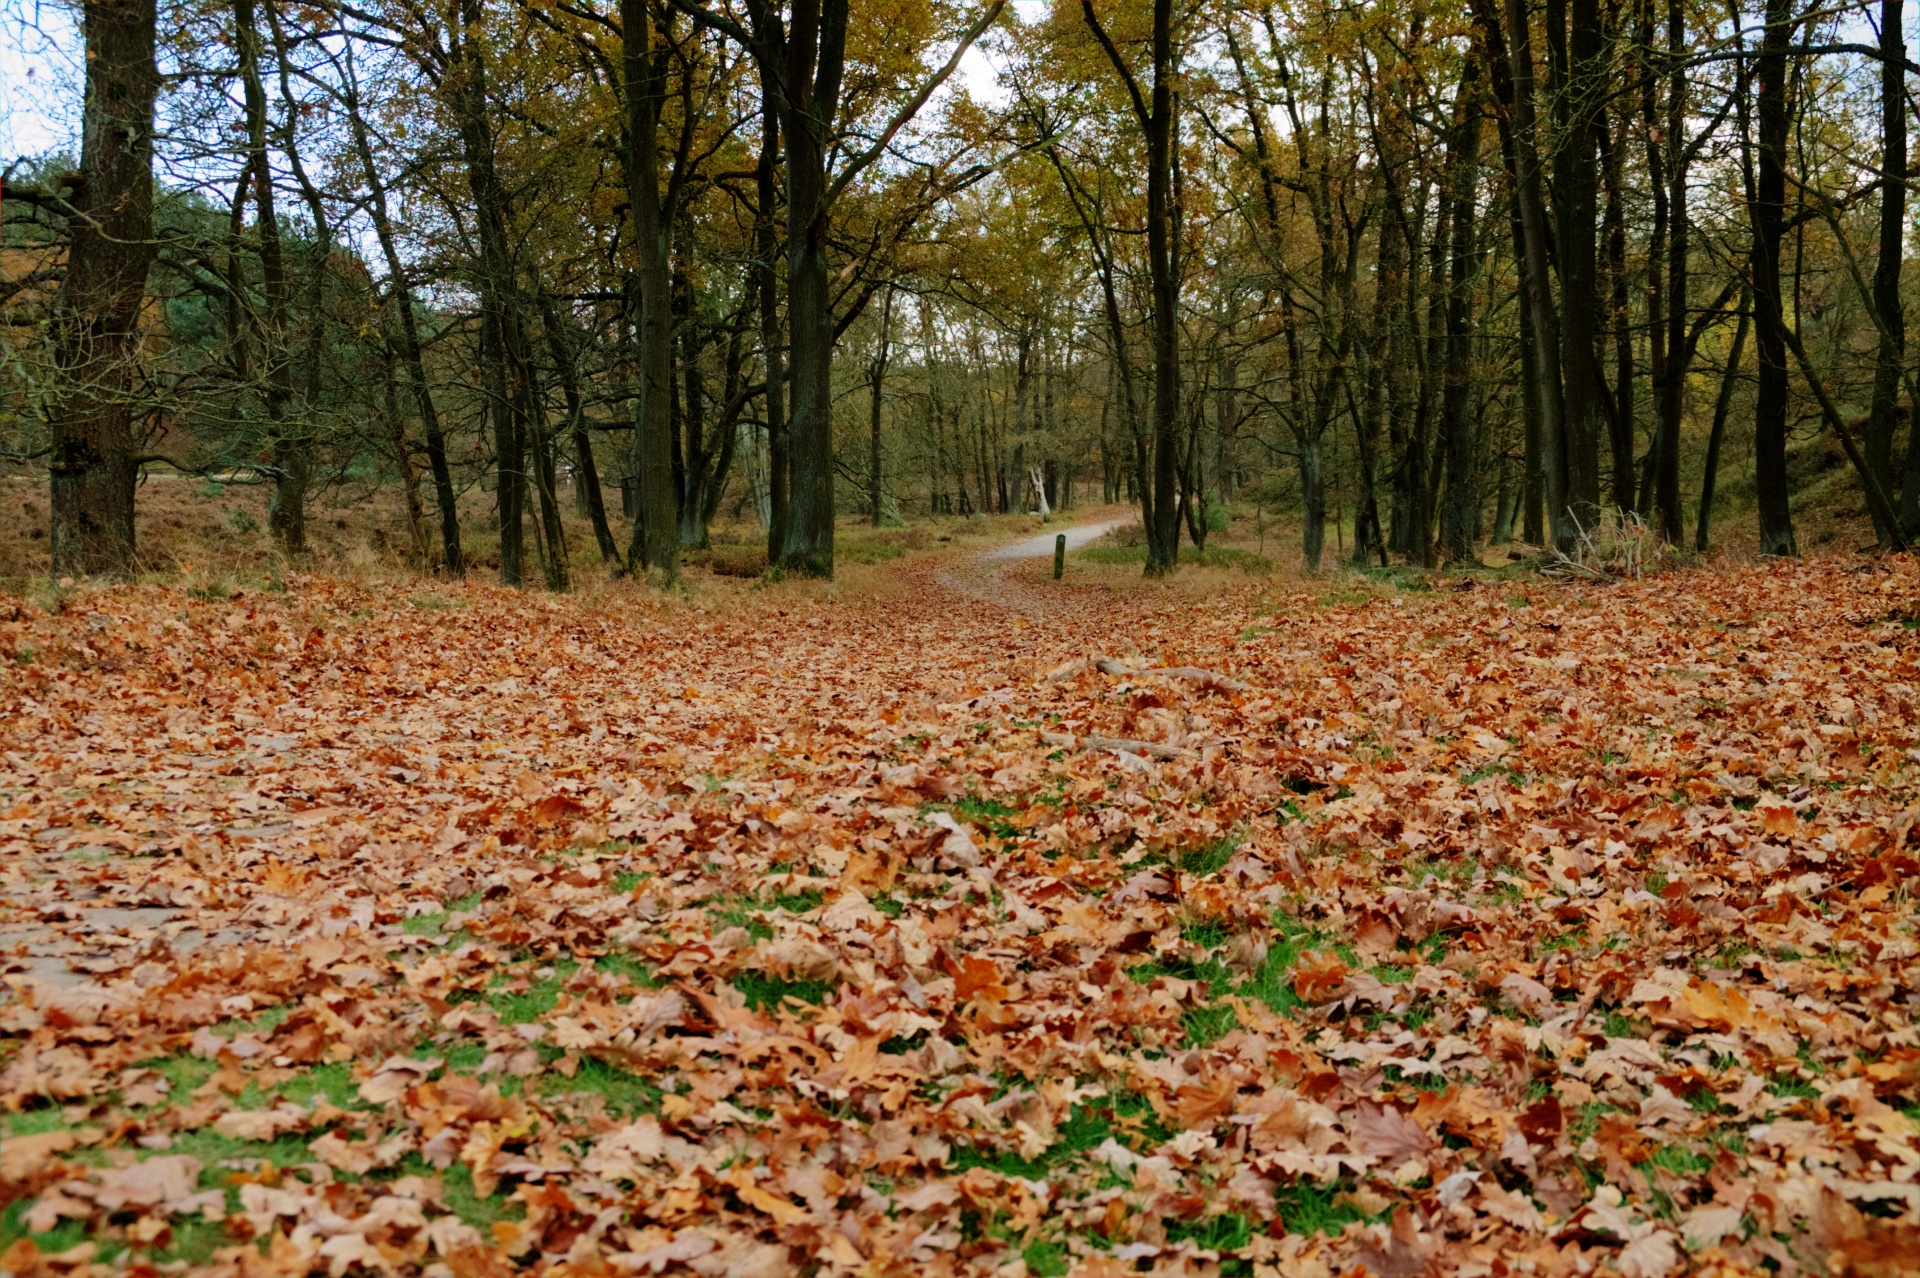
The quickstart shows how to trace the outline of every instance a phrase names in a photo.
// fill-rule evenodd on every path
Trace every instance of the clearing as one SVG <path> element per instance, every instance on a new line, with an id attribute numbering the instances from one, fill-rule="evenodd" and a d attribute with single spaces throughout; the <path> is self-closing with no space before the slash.
<path id="1" fill-rule="evenodd" d="M 562 599 L 465 584 L 295 579 L 278 594 L 132 585 L 0 600 L 0 937 L 11 995 L 0 1006 L 0 1269 L 83 1277 L 133 1272 L 502 1274 L 1119 1273 L 1896 1273 L 1920 1241 L 1920 1041 L 1915 1032 L 1915 580 L 1908 560 L 1781 562 L 1603 586 L 1385 575 L 1290 583 L 1226 572 L 1153 586 L 1081 557 L 1058 584 L 1047 560 L 958 561 L 952 548 L 898 557 L 857 588 L 719 582 L 671 600 L 622 589 Z"/>

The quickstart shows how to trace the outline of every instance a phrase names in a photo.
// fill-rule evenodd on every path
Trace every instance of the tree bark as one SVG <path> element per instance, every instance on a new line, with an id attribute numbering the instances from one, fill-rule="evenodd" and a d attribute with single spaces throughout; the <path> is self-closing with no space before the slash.
<path id="1" fill-rule="evenodd" d="M 1598 186 L 1596 143 L 1597 113 L 1603 108 L 1606 66 L 1597 0 L 1548 0 L 1549 41 L 1560 36 L 1554 25 L 1559 12 L 1570 12 L 1566 55 L 1553 59 L 1560 71 L 1554 99 L 1563 127 L 1561 148 L 1556 160 L 1557 248 L 1560 268 L 1563 363 L 1565 382 L 1563 462 L 1565 473 L 1565 509 L 1560 516 L 1569 523 L 1557 536 L 1564 546 L 1575 526 L 1593 527 L 1600 512 L 1598 445 L 1602 386 L 1595 341 L 1595 323 L 1598 316 L 1596 222 Z"/>
<path id="2" fill-rule="evenodd" d="M 1556 543 L 1573 535 L 1567 516 L 1567 477 L 1564 454 L 1564 396 L 1558 327 L 1550 288 L 1546 214 L 1534 102 L 1535 92 L 1531 36 L 1526 0 L 1505 0 L 1505 23 L 1513 90 L 1510 109 L 1514 157 L 1511 175 L 1522 234 L 1521 287 L 1525 295 L 1522 313 L 1533 355 L 1537 401 L 1538 448 L 1533 456 L 1537 469 L 1527 480 L 1539 484 L 1545 511 L 1545 526 L 1535 530 L 1530 507 L 1526 536 L 1552 537 Z"/>
<path id="3" fill-rule="evenodd" d="M 53 445 L 50 487 L 52 571 L 54 576 L 130 572 L 135 568 L 133 404 L 146 276 L 154 256 L 151 163 L 153 109 L 159 81 L 155 60 L 155 7 L 151 0 L 87 0 L 83 7 L 86 83 L 80 175 L 68 199 L 79 216 L 73 220 L 66 276 L 56 300 L 53 327 L 54 354 L 63 385 L 49 413 Z"/>
<path id="4" fill-rule="evenodd" d="M 629 556 L 636 568 L 653 571 L 667 585 L 677 582 L 680 575 L 680 547 L 677 526 L 677 506 L 672 473 L 670 405 L 673 364 L 668 228 L 660 190 L 658 127 L 665 71 L 655 47 L 648 0 L 621 0 L 623 86 L 626 100 L 626 182 L 639 267 L 635 283 L 639 293 L 636 362 L 640 382 L 635 400 L 630 473 L 639 477 L 639 506 Z"/>
<path id="5" fill-rule="evenodd" d="M 890 288 L 883 305 L 875 357 L 869 369 L 870 401 L 869 467 L 868 471 L 870 518 L 871 526 L 879 528 L 883 521 L 882 444 L 881 432 L 883 397 L 883 383 L 889 360 L 889 332 L 893 295 Z"/>
<path id="6" fill-rule="evenodd" d="M 1147 523 L 1147 576 L 1171 574 L 1177 563 L 1179 531 L 1179 291 L 1176 259 L 1176 210 L 1172 187 L 1175 101 L 1173 91 L 1173 0 L 1153 0 L 1151 44 L 1151 105 L 1144 99 L 1133 76 L 1097 18 L 1091 0 L 1082 0 L 1083 14 L 1127 88 L 1145 143 L 1147 172 L 1147 234 L 1152 317 L 1154 380 L 1151 474 L 1152 508 Z"/>
<path id="7" fill-rule="evenodd" d="M 496 494 L 500 541 L 500 579 L 504 585 L 519 586 L 525 583 L 524 519 L 527 491 L 528 430 L 532 415 L 528 360 L 506 224 L 508 197 L 498 177 L 483 50 L 475 43 L 486 29 L 480 0 L 461 0 L 462 30 L 449 32 L 451 101 L 460 136 L 480 250 L 477 285 L 481 308 L 483 382 L 490 402 L 495 444 Z"/>
<path id="8" fill-rule="evenodd" d="M 305 554 L 305 498 L 310 476 L 310 451 L 303 424 L 288 421 L 288 406 L 293 397 L 291 355 L 288 344 L 289 290 L 268 150 L 267 104 L 259 67 L 262 53 L 253 0 L 232 0 L 236 54 L 242 83 L 250 174 L 254 185 L 255 223 L 267 315 L 261 330 L 263 397 L 267 420 L 268 460 L 273 482 L 268 509 L 268 524 L 281 550 L 291 556 Z"/>
<path id="9" fill-rule="evenodd" d="M 450 576 L 463 577 L 465 570 L 456 498 L 445 441 L 425 369 L 420 335 L 406 270 L 397 250 L 386 195 L 387 188 L 380 178 L 362 115 L 349 50 L 345 109 L 355 150 L 365 172 L 371 197 L 367 207 L 389 272 L 389 290 L 398 323 L 400 350 L 420 417 L 439 510 L 443 563 Z"/>
<path id="10" fill-rule="evenodd" d="M 1684 61 L 1686 33 L 1683 0 L 1668 0 L 1668 54 L 1671 62 L 1666 131 L 1673 158 L 1669 166 L 1670 194 L 1668 202 L 1669 233 L 1666 292 L 1667 309 L 1664 369 L 1659 385 L 1660 415 L 1655 447 L 1656 452 L 1654 507 L 1659 534 L 1669 545 L 1680 546 L 1685 536 L 1680 491 L 1680 441 L 1691 347 L 1687 335 L 1687 305 L 1689 278 L 1688 154 L 1684 136 L 1688 92 Z M 1741 343 L 1744 339 L 1747 309 L 1743 304 Z"/>
<path id="11" fill-rule="evenodd" d="M 1736 331 L 1719 391 L 1705 457 L 1694 550 L 1703 554 L 1709 549 L 1711 522 L 1717 475 L 1727 421 L 1749 331 L 1752 312 L 1750 295 L 1743 291 Z"/>
<path id="12" fill-rule="evenodd" d="M 1758 174 L 1752 215 L 1753 239 L 1751 266 L 1758 365 L 1758 385 L 1754 437 L 1760 552 L 1765 555 L 1793 555 L 1797 553 L 1791 517 L 1786 459 L 1788 372 L 1780 274 L 1780 257 L 1784 214 L 1786 149 L 1788 141 L 1787 54 L 1793 23 L 1792 0 L 1766 0 L 1766 25 L 1757 66 Z"/>
<path id="13" fill-rule="evenodd" d="M 784 546 L 790 507 L 790 466 L 788 430 L 785 412 L 785 334 L 780 321 L 778 280 L 779 234 L 777 219 L 780 119 L 771 87 L 763 76 L 761 99 L 761 146 L 756 169 L 755 259 L 762 355 L 766 383 L 765 415 L 768 438 L 768 562 L 775 565 Z"/>
<path id="14" fill-rule="evenodd" d="M 576 487 L 594 531 L 603 564 L 613 566 L 617 574 L 624 565 L 606 514 L 603 490 L 585 417 L 576 352 L 569 332 L 551 297 L 543 292 L 540 297 L 550 353 L 561 383 L 567 406 L 568 431 L 573 448 Z"/>
<path id="15" fill-rule="evenodd" d="M 1873 394 L 1863 448 L 1870 469 L 1892 483 L 1894 439 L 1898 420 L 1901 367 L 1904 357 L 1904 317 L 1900 294 L 1906 217 L 1907 139 L 1906 135 L 1903 0 L 1881 0 L 1881 63 L 1882 168 L 1879 249 L 1873 284 L 1873 301 L 1880 329 Z M 1894 531 L 1875 520 L 1881 546 L 1892 545 Z"/>
<path id="16" fill-rule="evenodd" d="M 1481 526 L 1477 436 L 1470 404 L 1473 288 L 1478 274 L 1475 250 L 1475 204 L 1482 126 L 1478 59 L 1469 56 L 1461 77 L 1447 159 L 1446 197 L 1453 201 L 1449 251 L 1449 277 L 1446 304 L 1446 350 L 1443 375 L 1440 435 L 1446 464 L 1446 489 L 1441 515 L 1443 542 L 1448 563 L 1477 563 L 1476 544 Z"/>

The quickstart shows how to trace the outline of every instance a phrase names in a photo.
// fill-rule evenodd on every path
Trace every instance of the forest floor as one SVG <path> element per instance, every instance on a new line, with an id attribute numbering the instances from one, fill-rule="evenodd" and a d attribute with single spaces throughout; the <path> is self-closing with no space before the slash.
<path id="1" fill-rule="evenodd" d="M 1242 1274 L 1906 1273 L 1920 1243 L 1920 1035 L 1916 1035 L 1916 577 L 1911 560 L 1847 558 L 1681 571 L 1620 584 L 1564 585 L 1522 575 L 1265 577 L 1231 562 L 1144 584 L 1121 546 L 1078 550 L 1062 583 L 1045 560 L 982 563 L 978 546 L 930 538 L 829 586 L 710 581 L 675 599 L 610 586 L 563 598 L 448 582 L 292 577 L 280 591 L 151 583 L 0 598 L 0 1201 L 0 1271 L 85 1278 L 142 1272 L 627 1276 L 819 1273 Z"/>

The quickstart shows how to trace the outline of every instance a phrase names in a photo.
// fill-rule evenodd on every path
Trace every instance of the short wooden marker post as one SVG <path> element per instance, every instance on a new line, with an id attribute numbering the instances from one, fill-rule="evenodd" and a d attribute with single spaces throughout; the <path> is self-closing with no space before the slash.
<path id="1" fill-rule="evenodd" d="M 1058 581 L 1063 577 L 1066 546 L 1066 536 L 1063 532 L 1056 535 L 1054 551 L 1053 578 Z"/>

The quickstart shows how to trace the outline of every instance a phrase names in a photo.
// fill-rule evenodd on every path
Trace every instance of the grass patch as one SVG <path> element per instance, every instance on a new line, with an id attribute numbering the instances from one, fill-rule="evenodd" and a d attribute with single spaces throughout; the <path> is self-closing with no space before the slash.
<path id="1" fill-rule="evenodd" d="M 1077 1103 L 1072 1106 L 1067 1120 L 1059 1125 L 1055 1142 L 1034 1159 L 1026 1159 L 1015 1151 L 966 1146 L 955 1146 L 952 1169 L 962 1171 L 982 1167 L 1031 1180 L 1045 1180 L 1053 1169 L 1099 1146 L 1115 1134 L 1114 1118 L 1117 1114 L 1130 1116 L 1137 1111 L 1133 1103 L 1151 1113 L 1151 1106 L 1142 1097 L 1124 1097 L 1112 1109 L 1097 1103 Z M 1156 1131 L 1149 1136 L 1157 1142 L 1171 1138 L 1172 1133 Z"/>
<path id="2" fill-rule="evenodd" d="M 1016 809 L 1002 802 L 969 794 L 943 807 L 954 816 L 1003 839 L 1010 839 L 1018 836 L 1021 830 L 1007 819 L 1017 814 Z M 930 805 L 922 811 L 939 810 L 942 805 Z"/>
<path id="3" fill-rule="evenodd" d="M 1070 1261 L 1064 1245 L 1058 1242 L 1036 1241 L 1028 1244 L 1021 1253 L 1028 1273 L 1036 1278 L 1064 1278 L 1070 1271 Z"/>
<path id="4" fill-rule="evenodd" d="M 487 1001 L 497 1010 L 504 1025 L 537 1022 L 556 1007 L 563 982 L 577 969 L 578 964 L 571 960 L 560 960 L 553 964 L 551 975 L 531 982 L 522 990 L 499 990 L 489 995 Z"/>
<path id="5" fill-rule="evenodd" d="M 594 965 L 596 970 L 622 977 L 643 988 L 655 988 L 659 984 L 645 964 L 628 953 L 609 953 L 596 958 Z"/>
<path id="6" fill-rule="evenodd" d="M 1250 1245 L 1253 1234 L 1252 1225 L 1244 1215 L 1237 1213 L 1226 1213 L 1197 1220 L 1168 1220 L 1165 1226 L 1166 1236 L 1169 1242 L 1192 1241 L 1197 1247 L 1218 1252 L 1233 1252 L 1242 1250 Z"/>
<path id="7" fill-rule="evenodd" d="M 1250 573 L 1267 574 L 1274 570 L 1273 562 L 1269 557 L 1239 548 L 1218 546 L 1195 552 L 1191 547 L 1182 548 L 1179 557 L 1180 564 L 1207 567 L 1237 568 Z M 1147 554 L 1147 546 L 1105 546 L 1095 545 L 1081 548 L 1073 552 L 1075 557 L 1085 562 L 1113 566 L 1144 564 Z"/>
<path id="8" fill-rule="evenodd" d="M 1208 877 L 1222 870 L 1230 860 L 1238 846 L 1238 840 L 1227 837 L 1207 847 L 1182 853 L 1177 860 L 1178 868 L 1197 877 Z"/>
<path id="9" fill-rule="evenodd" d="M 1182 1023 L 1185 1028 L 1187 1046 L 1204 1049 L 1239 1027 L 1238 1015 L 1230 1004 L 1211 1004 L 1192 1007 L 1182 1014 Z"/>
<path id="10" fill-rule="evenodd" d="M 1304 1182 L 1297 1182 L 1277 1188 L 1274 1195 L 1275 1205 L 1286 1231 L 1297 1234 L 1320 1233 L 1336 1237 L 1348 1223 L 1369 1221 L 1369 1217 L 1349 1200 L 1343 1201 L 1344 1191 L 1340 1184 L 1320 1185 Z"/>
<path id="11" fill-rule="evenodd" d="M 748 1006 L 761 1011 L 770 1011 L 781 1007 L 789 997 L 811 1005 L 821 1005 L 834 987 L 833 982 L 818 980 L 789 980 L 761 973 L 743 972 L 734 977 L 732 983 L 745 997 Z"/>
<path id="12" fill-rule="evenodd" d="M 577 1093 L 595 1094 L 604 1097 L 608 1113 L 623 1118 L 631 1118 L 641 1113 L 657 1111 L 664 1091 L 651 1081 L 593 1057 L 586 1057 L 581 1060 L 574 1076 L 570 1079 L 551 1071 L 541 1077 L 537 1088 L 542 1096 L 556 1096 Z"/>

